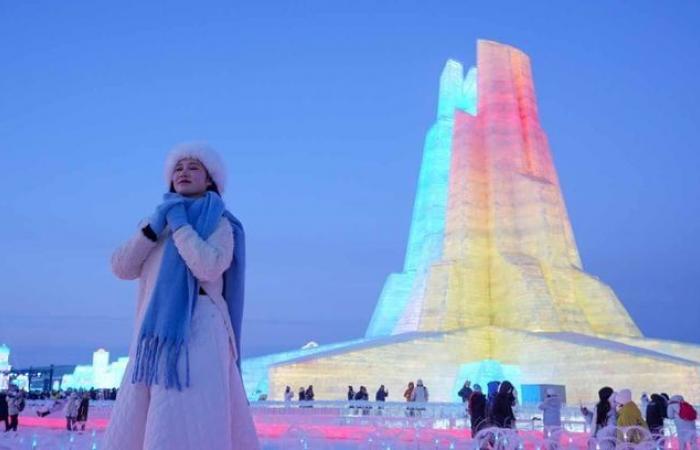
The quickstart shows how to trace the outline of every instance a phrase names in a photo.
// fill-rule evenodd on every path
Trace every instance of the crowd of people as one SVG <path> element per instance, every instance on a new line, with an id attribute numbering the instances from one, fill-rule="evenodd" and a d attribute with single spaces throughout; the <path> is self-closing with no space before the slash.
<path id="1" fill-rule="evenodd" d="M 680 450 L 688 449 L 697 450 L 697 433 L 695 424 L 697 417 L 697 412 L 693 406 L 684 400 L 683 396 L 677 395 L 670 396 L 665 393 L 655 393 L 648 397 L 645 392 L 641 397 L 639 406 L 633 401 L 631 391 L 627 389 L 622 389 L 616 392 L 610 387 L 603 387 L 598 391 L 599 400 L 592 411 L 582 406 L 581 411 L 591 425 L 592 435 L 602 443 L 601 449 L 613 449 L 615 440 L 634 443 L 638 443 L 650 436 L 663 448 L 665 442 L 664 425 L 664 419 L 672 420 L 675 426 Z"/>
<path id="2" fill-rule="evenodd" d="M 12 431 L 17 432 L 19 421 L 19 413 L 25 409 L 26 401 L 24 393 L 14 384 L 10 384 L 8 390 L 0 393 L 0 422 L 4 422 L 5 426 L 4 432 L 6 433 Z"/>
<path id="3" fill-rule="evenodd" d="M 297 400 L 301 402 L 304 401 L 313 401 L 315 398 L 314 390 L 313 389 L 313 385 L 309 385 L 306 389 L 302 386 L 299 388 L 298 393 Z M 285 402 L 290 402 L 294 400 L 295 396 L 293 391 L 290 386 L 286 386 L 284 396 Z"/>
<path id="4" fill-rule="evenodd" d="M 616 392 L 610 387 L 603 387 L 598 391 L 599 401 L 592 410 L 581 405 L 581 412 L 590 426 L 592 436 L 598 443 L 598 448 L 604 450 L 614 448 L 617 442 L 624 442 L 636 444 L 648 439 L 656 441 L 657 445 L 663 448 L 665 443 L 664 420 L 668 419 L 674 421 L 680 449 L 697 450 L 696 409 L 680 395 L 669 396 L 665 393 L 653 394 L 649 397 L 645 392 L 640 399 L 641 408 L 633 401 L 631 390 L 623 389 Z M 480 385 L 476 383 L 472 389 L 470 382 L 466 381 L 458 394 L 466 404 L 471 424 L 472 436 L 489 427 L 506 428 L 516 428 L 516 418 L 513 410 L 517 404 L 517 393 L 513 385 L 508 381 L 488 383 L 488 393 L 484 394 Z M 544 399 L 537 406 L 541 410 L 545 436 L 556 442 L 562 426 L 561 415 L 563 400 L 553 388 L 546 388 Z"/>
<path id="5" fill-rule="evenodd" d="M 602 450 L 614 448 L 616 442 L 638 443 L 646 439 L 653 439 L 663 447 L 664 441 L 664 420 L 672 420 L 675 426 L 680 449 L 698 450 L 696 425 L 697 413 L 692 405 L 679 395 L 670 396 L 665 393 L 642 394 L 639 407 L 632 399 L 632 392 L 628 389 L 622 389 L 616 392 L 610 387 L 603 387 L 598 393 L 599 401 L 592 410 L 582 405 L 580 409 L 591 430 L 591 437 L 595 438 Z M 462 399 L 470 422 L 472 438 L 482 430 L 492 427 L 514 429 L 516 425 L 515 411 L 518 395 L 512 383 L 508 381 L 490 381 L 485 392 L 479 384 L 472 385 L 468 379 L 456 394 Z M 542 412 L 542 420 L 545 437 L 557 440 L 562 428 L 561 411 L 565 402 L 555 388 L 547 388 L 538 407 Z M 429 392 L 422 380 L 409 382 L 403 394 L 404 400 L 409 403 L 424 403 L 429 401 Z M 347 401 L 369 401 L 369 393 L 364 385 L 357 390 L 350 384 L 347 391 Z M 310 401 L 314 399 L 312 386 L 299 389 L 298 401 Z M 382 384 L 375 393 L 375 402 L 385 402 L 390 392 Z M 423 408 L 417 405 L 407 407 L 407 415 L 418 416 Z M 287 385 L 284 397 L 286 402 L 294 401 L 294 391 Z M 364 414 L 368 413 L 369 406 L 351 406 Z"/>
<path id="6" fill-rule="evenodd" d="M 116 390 L 98 390 L 94 389 L 77 391 L 71 389 L 64 391 L 57 391 L 31 394 L 19 389 L 16 384 L 11 383 L 6 391 L 0 391 L 0 422 L 5 424 L 4 432 L 18 432 L 20 413 L 25 410 L 28 400 L 36 401 L 34 412 L 39 417 L 44 417 L 62 410 L 66 419 L 66 429 L 70 431 L 84 431 L 86 426 L 90 404 L 90 400 L 104 399 L 113 400 L 116 396 Z"/>

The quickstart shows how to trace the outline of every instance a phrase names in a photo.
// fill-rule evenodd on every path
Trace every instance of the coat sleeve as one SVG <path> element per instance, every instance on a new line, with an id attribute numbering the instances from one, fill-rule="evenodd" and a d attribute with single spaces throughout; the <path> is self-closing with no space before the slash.
<path id="1" fill-rule="evenodd" d="M 114 252 L 111 258 L 112 271 L 118 278 L 126 280 L 133 280 L 140 276 L 142 267 L 144 262 L 152 250 L 156 247 L 157 243 L 150 240 L 141 232 L 141 227 L 146 225 L 145 221 L 139 225 L 139 230 L 125 243 Z"/>
<path id="2" fill-rule="evenodd" d="M 230 267 L 233 257 L 234 242 L 233 237 L 233 231 L 228 219 L 222 218 L 217 228 L 207 240 L 202 239 L 196 231 L 189 225 L 181 226 L 173 235 L 174 243 L 179 253 L 192 273 L 198 280 L 207 282 L 216 280 Z"/>

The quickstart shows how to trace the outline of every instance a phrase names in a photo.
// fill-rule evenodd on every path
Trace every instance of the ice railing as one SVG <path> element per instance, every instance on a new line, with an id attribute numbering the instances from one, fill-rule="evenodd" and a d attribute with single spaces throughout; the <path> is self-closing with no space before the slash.
<path id="1" fill-rule="evenodd" d="M 561 411 L 562 427 L 544 430 L 541 411 L 536 404 L 518 405 L 514 410 L 516 417 L 516 429 L 485 428 L 472 439 L 434 438 L 437 434 L 430 432 L 441 430 L 460 430 L 469 436 L 470 422 L 465 410 L 465 405 L 458 403 L 420 403 L 355 401 L 351 402 L 335 401 L 305 401 L 299 402 L 262 401 L 250 403 L 257 423 L 276 423 L 283 422 L 290 427 L 286 437 L 302 443 L 314 441 L 314 430 L 324 426 L 347 426 L 366 427 L 372 431 L 362 439 L 368 444 L 383 442 L 387 447 L 377 446 L 375 448 L 399 448 L 400 441 L 407 438 L 406 430 L 412 431 L 411 440 L 432 442 L 437 439 L 436 446 L 427 448 L 458 448 L 539 449 L 543 450 L 555 448 L 622 449 L 662 449 L 675 447 L 676 430 L 673 421 L 666 420 L 663 436 L 653 436 L 645 428 L 633 427 L 621 429 L 612 428 L 599 432 L 598 439 L 590 437 L 590 426 L 578 407 L 564 406 Z M 468 447 L 463 445 L 469 440 Z"/>
<path id="2" fill-rule="evenodd" d="M 364 422 L 391 421 L 396 419 L 407 420 L 436 429 L 465 428 L 470 426 L 464 404 L 431 402 L 423 403 L 355 401 L 351 402 L 335 401 L 300 401 L 293 402 L 271 401 L 259 401 L 250 403 L 257 420 L 266 417 L 275 422 L 277 416 L 286 416 L 287 420 L 303 422 L 308 417 L 325 417 L 327 421 L 339 424 L 360 424 Z M 542 430 L 542 412 L 534 405 L 519 405 L 514 409 L 517 421 L 517 429 L 535 431 Z M 572 432 L 589 432 L 589 427 L 578 407 L 564 407 L 561 414 L 563 428 Z"/>

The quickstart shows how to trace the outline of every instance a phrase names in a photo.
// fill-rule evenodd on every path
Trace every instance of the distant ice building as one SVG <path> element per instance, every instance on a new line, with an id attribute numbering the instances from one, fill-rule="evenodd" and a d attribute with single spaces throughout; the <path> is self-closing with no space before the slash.
<path id="1" fill-rule="evenodd" d="M 9 371 L 11 370 L 11 366 L 9 363 L 10 348 L 7 345 L 3 344 L 0 347 L 0 390 L 7 389 L 8 385 L 9 375 Z"/>
<path id="2" fill-rule="evenodd" d="M 62 389 L 88 389 L 92 388 L 99 389 L 105 389 L 118 388 L 120 384 L 126 368 L 128 357 L 120 357 L 115 361 L 111 363 L 109 361 L 110 356 L 107 350 L 101 348 L 93 353 L 93 358 L 92 365 L 78 365 L 72 374 L 63 375 L 61 386 Z"/>

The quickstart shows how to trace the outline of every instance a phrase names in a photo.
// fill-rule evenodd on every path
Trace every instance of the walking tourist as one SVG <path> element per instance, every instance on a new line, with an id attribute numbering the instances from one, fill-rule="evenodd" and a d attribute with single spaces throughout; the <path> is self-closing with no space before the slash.
<path id="1" fill-rule="evenodd" d="M 19 423 L 19 413 L 25 408 L 25 402 L 23 394 L 15 384 L 10 384 L 6 397 L 8 412 L 8 417 L 9 419 L 6 423 L 6 432 L 13 431 L 17 432 Z"/>
<path id="2" fill-rule="evenodd" d="M 226 172 L 220 156 L 209 146 L 197 143 L 180 145 L 170 152 L 165 163 L 165 186 L 168 191 L 151 216 L 142 222 L 132 237 L 112 254 L 112 268 L 117 277 L 128 280 L 139 279 L 135 326 L 129 352 L 129 360 L 104 438 L 103 449 L 167 449 L 216 448 L 255 450 L 259 445 L 242 382 L 239 366 L 245 259 L 244 231 L 240 222 L 227 210 L 221 195 L 225 190 Z"/>
<path id="3" fill-rule="evenodd" d="M 69 431 L 73 431 L 75 428 L 75 424 L 79 406 L 79 401 L 77 393 L 73 390 L 69 395 L 69 396 L 64 406 L 64 412 L 66 419 L 66 429 Z"/>
<path id="4" fill-rule="evenodd" d="M 81 399 L 80 399 L 78 408 L 77 412 L 76 421 L 82 431 L 85 431 L 86 423 L 88 418 L 90 397 L 89 392 L 84 392 Z"/>

